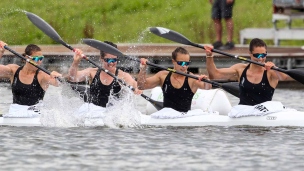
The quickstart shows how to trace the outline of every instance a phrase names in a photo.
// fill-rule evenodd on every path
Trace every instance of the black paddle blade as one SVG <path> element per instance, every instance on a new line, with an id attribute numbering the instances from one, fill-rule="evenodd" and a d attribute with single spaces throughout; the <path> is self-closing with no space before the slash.
<path id="1" fill-rule="evenodd" d="M 192 42 L 189 40 L 184 36 L 179 33 L 176 32 L 168 29 L 167 28 L 159 27 L 151 27 L 150 29 L 150 33 L 151 32 L 159 36 L 175 42 L 187 45 L 192 45 Z"/>
<path id="2" fill-rule="evenodd" d="M 47 35 L 51 38 L 59 43 L 64 43 L 62 39 L 59 35 L 53 28 L 52 26 L 51 26 L 41 18 L 38 16 L 32 13 L 28 12 L 26 12 L 26 14 L 30 21 L 37 27 Z"/>
<path id="3" fill-rule="evenodd" d="M 119 50 L 112 46 L 103 42 L 93 39 L 82 39 L 82 42 L 90 46 L 105 52 L 116 56 L 123 56 L 123 55 Z"/>
<path id="4" fill-rule="evenodd" d="M 149 102 L 158 110 L 164 109 L 163 108 L 163 102 L 158 101 L 154 100 L 147 96 L 143 94 L 140 95 Z"/>
<path id="5" fill-rule="evenodd" d="M 239 83 L 237 82 L 229 82 L 231 83 L 226 83 L 222 84 L 221 88 L 222 86 L 222 90 L 223 89 L 229 93 L 233 95 L 234 95 L 234 96 L 239 98 L 240 94 L 239 96 Z"/>
<path id="6" fill-rule="evenodd" d="M 286 70 L 285 73 L 295 80 L 303 84 L 304 84 L 304 69 L 292 69 L 290 70 Z"/>

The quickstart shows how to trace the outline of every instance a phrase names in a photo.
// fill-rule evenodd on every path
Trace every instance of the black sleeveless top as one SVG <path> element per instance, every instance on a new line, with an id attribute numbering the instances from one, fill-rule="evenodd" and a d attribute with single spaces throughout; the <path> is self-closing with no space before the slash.
<path id="1" fill-rule="evenodd" d="M 267 76 L 267 70 L 264 71 L 262 79 L 260 83 L 256 84 L 254 84 L 248 81 L 247 78 L 246 73 L 250 65 L 250 63 L 244 70 L 242 73 L 240 80 L 239 86 L 240 90 L 240 103 L 238 104 L 247 105 L 253 105 L 251 106 L 258 104 L 268 101 L 271 101 L 274 93 L 274 88 L 270 86 Z"/>
<path id="2" fill-rule="evenodd" d="M 108 102 L 108 97 L 110 96 L 110 92 L 112 88 L 113 90 L 114 96 L 119 97 L 118 93 L 121 89 L 121 87 L 117 81 L 113 80 L 111 84 L 107 85 L 102 84 L 100 77 L 101 70 L 99 68 L 98 70 L 90 85 L 90 98 L 89 102 L 90 102 L 98 106 L 105 107 L 107 107 L 106 106 Z M 116 69 L 115 74 L 116 77 L 118 74 L 118 70 L 120 69 Z"/>
<path id="3" fill-rule="evenodd" d="M 43 99 L 45 92 L 39 84 L 37 76 L 39 72 L 39 70 L 38 68 L 34 76 L 33 81 L 31 84 L 25 84 L 20 81 L 19 77 L 19 73 L 23 66 L 22 66 L 18 68 L 15 74 L 13 79 L 12 86 L 13 102 L 14 104 L 25 105 L 29 106 L 37 104 L 40 101 L 38 100 L 43 100 Z"/>
<path id="4" fill-rule="evenodd" d="M 184 83 L 181 88 L 177 89 L 172 86 L 170 79 L 172 73 L 170 72 L 165 79 L 164 83 L 162 87 L 163 94 L 164 98 L 164 107 L 168 107 L 181 112 L 187 112 L 192 109 L 191 108 L 192 99 L 194 95 L 194 94 L 191 89 L 188 82 L 188 77 L 186 77 Z"/>

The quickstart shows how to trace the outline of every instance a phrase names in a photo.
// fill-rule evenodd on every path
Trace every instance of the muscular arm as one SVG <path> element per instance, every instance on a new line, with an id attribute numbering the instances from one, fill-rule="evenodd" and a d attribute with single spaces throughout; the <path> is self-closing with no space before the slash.
<path id="1" fill-rule="evenodd" d="M 42 73 L 38 73 L 42 75 L 42 78 L 40 82 L 41 87 L 45 90 L 47 89 L 49 85 L 52 85 L 57 87 L 59 86 L 59 82 L 56 78 L 52 77 L 49 75 L 45 73 L 41 72 Z"/>
<path id="2" fill-rule="evenodd" d="M 0 78 L 10 78 L 11 77 L 13 72 L 11 68 L 9 66 L 5 65 L 0 65 Z"/>
<path id="3" fill-rule="evenodd" d="M 120 79 L 124 80 L 126 84 L 132 86 L 133 88 L 137 88 L 137 82 L 133 79 L 131 75 L 122 71 L 119 71 L 123 73 L 120 75 L 119 76 Z"/>
<path id="4" fill-rule="evenodd" d="M 244 68 L 244 64 L 239 63 L 234 65 L 229 68 L 224 68 L 218 69 L 215 65 L 213 58 L 211 57 L 212 58 L 207 58 L 206 61 L 207 70 L 209 74 L 210 79 L 225 79 L 233 81 L 237 81 L 239 77 L 238 69 Z"/>
<path id="5" fill-rule="evenodd" d="M 0 78 L 12 78 L 14 74 L 14 73 L 19 66 L 15 64 L 10 64 L 6 65 L 0 65 Z"/>
<path id="6" fill-rule="evenodd" d="M 196 80 L 195 82 L 198 88 L 203 89 L 204 89 L 208 90 L 212 88 L 212 85 L 208 83 L 202 81 Z"/>
<path id="7" fill-rule="evenodd" d="M 81 71 L 78 71 L 78 66 L 80 61 L 73 61 L 73 62 L 69 70 L 69 80 L 72 82 L 81 82 L 86 80 L 86 78 L 90 77 L 90 72 L 92 68 L 88 68 Z"/>
<path id="8" fill-rule="evenodd" d="M 198 77 L 201 79 L 201 80 L 197 80 L 196 79 L 188 78 L 190 79 L 189 82 L 190 80 L 192 81 L 188 83 L 192 86 L 191 87 L 192 91 L 195 92 L 196 92 L 198 88 L 201 89 L 205 89 L 207 90 L 212 88 L 212 85 L 208 83 L 201 81 L 202 80 L 205 79 L 209 80 L 207 79 L 210 79 L 205 75 L 194 75 Z M 193 75 L 195 74 L 190 73 Z"/>
<path id="9" fill-rule="evenodd" d="M 154 75 L 154 76 L 147 78 L 146 77 L 146 71 L 144 68 L 144 72 L 142 69 L 139 73 L 138 76 L 137 84 L 138 82 L 138 88 L 142 90 L 149 89 L 151 89 L 157 86 L 160 86 L 161 84 L 161 77 L 163 73 L 164 75 L 166 71 L 161 71 Z"/>
<path id="10" fill-rule="evenodd" d="M 284 81 L 290 79 L 291 77 L 281 72 L 273 70 L 270 70 L 271 74 L 271 75 L 270 79 L 271 77 L 271 82 L 275 81 L 273 82 Z"/>
<path id="11" fill-rule="evenodd" d="M 69 70 L 69 80 L 72 82 L 81 82 L 86 80 L 86 78 L 91 76 L 90 73 L 92 69 L 93 68 L 88 68 L 81 71 L 78 71 L 78 67 L 80 62 L 82 58 L 81 53 L 82 55 L 82 51 L 80 49 L 76 49 L 75 52 L 73 59 L 74 59 L 72 64 Z"/>

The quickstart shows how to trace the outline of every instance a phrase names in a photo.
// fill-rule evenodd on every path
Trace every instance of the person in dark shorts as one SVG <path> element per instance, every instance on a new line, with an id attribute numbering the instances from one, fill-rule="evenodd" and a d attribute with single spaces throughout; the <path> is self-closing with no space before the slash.
<path id="1" fill-rule="evenodd" d="M 213 43 L 213 47 L 216 49 L 227 50 L 232 49 L 234 48 L 234 44 L 232 40 L 233 36 L 233 24 L 232 13 L 234 2 L 234 0 L 209 0 L 212 5 L 212 20 L 213 18 L 216 34 L 216 42 Z M 222 39 L 222 25 L 221 20 L 222 18 L 225 19 L 227 30 L 227 43 L 224 45 L 223 46 Z"/>
<path id="2" fill-rule="evenodd" d="M 250 63 L 251 64 L 239 63 L 234 65 L 228 68 L 216 68 L 213 58 L 211 46 L 203 46 L 206 50 L 206 64 L 207 70 L 211 79 L 225 79 L 233 81 L 238 81 L 240 90 L 240 105 L 248 105 L 253 106 L 267 101 L 271 101 L 276 87 L 278 85 L 278 81 L 287 80 L 289 76 L 281 72 L 275 70 L 271 70 L 271 67 L 275 67 L 275 64 L 271 62 L 266 62 L 267 51 L 267 47 L 265 42 L 260 39 L 256 38 L 251 40 L 249 48 L 249 53 L 251 60 L 261 63 L 265 63 L 265 67 L 258 65 Z"/>
<path id="3" fill-rule="evenodd" d="M 139 89 L 143 90 L 147 89 L 151 89 L 157 86 L 161 86 L 163 92 L 164 98 L 164 107 L 171 108 L 177 111 L 182 112 L 188 112 L 191 108 L 192 99 L 198 88 L 203 89 L 209 89 L 213 86 L 210 84 L 180 75 L 173 72 L 165 71 L 160 71 L 153 76 L 146 78 L 146 66 L 147 59 L 141 57 L 141 62 L 140 71 L 138 75 L 138 79 L 137 81 Z M 190 56 L 188 51 L 181 47 L 177 47 L 172 53 L 172 62 L 174 66 L 174 70 L 181 72 L 186 73 L 194 75 L 188 71 L 188 67 L 190 63 Z M 198 79 L 208 79 L 207 75 L 200 75 Z"/>

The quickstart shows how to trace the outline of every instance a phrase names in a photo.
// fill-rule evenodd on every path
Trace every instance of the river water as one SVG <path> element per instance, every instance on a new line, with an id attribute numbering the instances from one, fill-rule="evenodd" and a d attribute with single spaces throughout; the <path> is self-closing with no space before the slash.
<path id="1" fill-rule="evenodd" d="M 61 127 L 18 127 L 2 126 L 0 132 L 1 156 L 0 154 L 1 170 L 124 170 L 253 170 L 302 170 L 304 165 L 302 158 L 304 154 L 303 147 L 304 128 L 297 127 L 287 128 L 277 127 L 273 128 L 251 127 L 204 127 L 186 128 L 168 127 L 122 128 L 118 129 L 97 127 L 75 127 L 71 128 Z M 274 96 L 273 100 L 281 101 L 285 106 L 304 111 L 302 98 L 304 94 L 302 89 L 277 89 Z M 0 113 L 6 113 L 12 100 L 11 90 L 8 85 L 0 83 Z M 136 97 L 137 109 L 144 112 L 146 101 L 140 97 Z M 238 104 L 238 99 L 228 94 L 232 105 Z M 50 89 L 51 94 L 55 89 Z M 149 95 L 149 90 L 144 93 Z"/>

